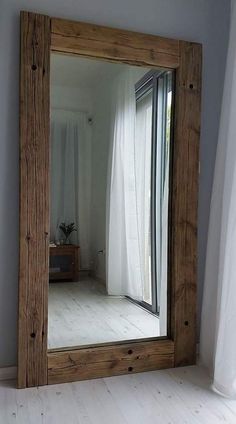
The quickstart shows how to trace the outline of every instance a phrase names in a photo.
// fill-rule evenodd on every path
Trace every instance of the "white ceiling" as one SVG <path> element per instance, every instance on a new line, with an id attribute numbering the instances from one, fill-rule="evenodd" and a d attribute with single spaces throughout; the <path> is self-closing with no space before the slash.
<path id="1" fill-rule="evenodd" d="M 84 58 L 77 56 L 72 56 L 52 53 L 51 56 L 51 81 L 52 85 L 56 85 L 65 86 L 75 87 L 82 84 L 85 86 L 95 86 L 100 79 L 105 78 L 111 78 L 117 74 L 125 67 L 128 65 L 122 64 L 118 64 L 105 61 Z"/>
<path id="2" fill-rule="evenodd" d="M 89 59 L 78 56 L 72 56 L 52 53 L 51 56 L 51 84 L 55 85 L 71 87 L 77 87 L 82 84 L 91 88 L 96 86 L 97 82 L 104 78 L 108 79 L 113 77 L 119 73 L 123 69 L 130 65 L 108 62 L 95 59 Z M 149 69 L 143 68 L 144 74 Z M 138 68 L 140 71 L 140 67 L 131 67 L 134 68 Z"/>

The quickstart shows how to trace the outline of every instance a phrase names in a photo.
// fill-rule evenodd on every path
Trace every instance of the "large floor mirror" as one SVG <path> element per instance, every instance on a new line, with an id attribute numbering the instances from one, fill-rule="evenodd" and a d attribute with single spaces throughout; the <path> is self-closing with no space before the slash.
<path id="1" fill-rule="evenodd" d="M 53 348 L 97 344 L 157 337 L 167 335 L 167 293 L 169 186 L 173 105 L 174 72 L 161 69 L 139 67 L 59 54 L 51 54 L 51 106 L 50 217 L 48 347 Z"/>
<path id="2" fill-rule="evenodd" d="M 20 226 L 18 388 L 28 387 L 124 374 L 194 364 L 196 359 L 197 213 L 198 190 L 201 82 L 201 46 L 195 43 L 50 17 L 23 11 L 21 17 L 20 131 Z"/>

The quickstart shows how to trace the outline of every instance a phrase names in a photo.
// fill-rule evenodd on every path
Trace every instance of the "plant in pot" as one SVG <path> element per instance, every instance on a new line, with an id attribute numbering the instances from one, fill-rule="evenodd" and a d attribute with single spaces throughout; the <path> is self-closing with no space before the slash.
<path id="1" fill-rule="evenodd" d="M 61 230 L 65 237 L 65 239 L 64 243 L 66 244 L 70 244 L 70 243 L 69 239 L 71 234 L 75 231 L 77 231 L 76 227 L 75 229 L 75 224 L 73 222 L 67 225 L 65 224 L 67 223 L 63 222 L 59 225 L 59 229 Z"/>

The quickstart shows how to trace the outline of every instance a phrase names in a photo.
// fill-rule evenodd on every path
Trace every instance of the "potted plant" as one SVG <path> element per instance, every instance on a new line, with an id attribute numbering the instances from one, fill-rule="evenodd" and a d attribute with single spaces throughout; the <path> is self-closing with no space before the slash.
<path id="1" fill-rule="evenodd" d="M 73 222 L 67 225 L 65 224 L 67 223 L 63 222 L 59 225 L 59 229 L 61 230 L 65 237 L 65 244 L 69 244 L 69 238 L 72 233 L 73 232 L 78 230 L 75 228 L 75 224 Z"/>

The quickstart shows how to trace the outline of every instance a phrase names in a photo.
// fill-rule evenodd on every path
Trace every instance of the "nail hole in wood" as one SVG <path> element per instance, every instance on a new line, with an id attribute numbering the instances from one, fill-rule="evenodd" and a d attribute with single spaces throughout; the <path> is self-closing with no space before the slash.
<path id="1" fill-rule="evenodd" d="M 133 371 L 133 367 L 128 367 L 128 371 L 131 372 Z"/>
<path id="2" fill-rule="evenodd" d="M 192 83 L 191 85 L 190 83 L 189 88 L 192 89 L 194 88 Z"/>
<path id="3" fill-rule="evenodd" d="M 128 352 L 128 354 L 132 354 L 133 353 L 132 349 L 129 349 Z"/>
<path id="4" fill-rule="evenodd" d="M 30 334 L 31 338 L 35 338 L 36 334 L 33 332 Z"/>
<path id="5" fill-rule="evenodd" d="M 186 320 L 184 323 L 185 326 L 188 326 L 189 324 L 188 320 L 187 322 Z"/>
<path id="6" fill-rule="evenodd" d="M 37 67 L 34 63 L 31 67 L 31 68 L 34 72 L 37 68 Z"/>

